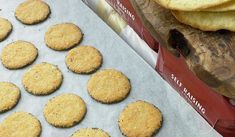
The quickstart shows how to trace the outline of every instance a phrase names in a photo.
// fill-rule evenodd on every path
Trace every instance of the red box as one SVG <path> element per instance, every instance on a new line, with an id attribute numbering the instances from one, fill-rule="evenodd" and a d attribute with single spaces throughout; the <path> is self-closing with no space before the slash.
<path id="1" fill-rule="evenodd" d="M 127 22 L 137 33 L 154 51 L 158 52 L 158 56 L 156 68 L 157 72 L 188 102 L 193 108 L 207 120 L 209 124 L 213 127 L 221 134 L 226 137 L 235 137 L 235 107 L 230 103 L 228 98 L 218 94 L 212 89 L 200 80 L 191 72 L 186 64 L 183 56 L 177 57 L 173 55 L 164 48 L 158 45 L 160 45 L 151 35 L 142 23 L 140 19 L 132 6 L 129 0 L 105 0 L 127 21 Z"/>

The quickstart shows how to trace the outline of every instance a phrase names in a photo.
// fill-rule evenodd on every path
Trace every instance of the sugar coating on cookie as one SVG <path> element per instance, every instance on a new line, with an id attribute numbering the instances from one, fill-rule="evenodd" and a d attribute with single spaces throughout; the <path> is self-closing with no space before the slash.
<path id="1" fill-rule="evenodd" d="M 88 74 L 93 72 L 99 68 L 102 64 L 102 56 L 100 52 L 95 48 L 90 46 L 80 46 L 78 47 L 73 49 L 69 51 L 69 52 L 66 57 L 65 61 L 68 68 L 72 71 L 79 74 Z"/>
<path id="2" fill-rule="evenodd" d="M 77 124 L 82 120 L 86 113 L 86 105 L 82 98 L 75 94 L 70 93 L 66 93 L 55 97 L 48 101 L 44 108 L 44 116 L 47 122 L 52 125 L 56 127 L 71 127 Z"/>
<path id="3" fill-rule="evenodd" d="M 126 106 L 122 113 L 120 115 L 118 121 L 119 127 L 123 135 L 130 137 L 150 137 L 154 135 L 159 129 L 161 127 L 162 121 L 162 115 L 159 109 L 153 105 L 147 102 L 143 101 L 137 101 Z"/>
<path id="4" fill-rule="evenodd" d="M 109 134 L 101 129 L 95 128 L 83 128 L 78 130 L 70 137 L 110 137 Z"/>
<path id="5" fill-rule="evenodd" d="M 0 41 L 2 41 L 9 35 L 12 30 L 12 24 L 6 19 L 0 17 Z"/>
<path id="6" fill-rule="evenodd" d="M 45 35 L 45 42 L 48 47 L 52 49 L 60 51 L 63 50 L 67 50 L 75 46 L 81 42 L 83 36 L 81 31 L 79 27 L 74 24 L 70 23 L 61 23 L 63 24 L 58 24 L 50 27 L 48 30 Z"/>
<path id="7" fill-rule="evenodd" d="M 121 72 L 114 69 L 105 69 L 107 70 L 103 70 L 99 71 L 93 75 L 92 76 L 89 80 L 87 86 L 87 88 L 88 92 L 92 98 L 100 102 L 105 103 L 115 103 L 121 101 L 126 98 L 129 93 L 131 89 L 131 85 L 129 79 Z"/>
<path id="8" fill-rule="evenodd" d="M 15 85 L 11 83 L 7 82 L 0 82 L 0 113 L 4 112 L 13 108 L 18 102 L 20 98 L 20 89 Z"/>
<path id="9" fill-rule="evenodd" d="M 26 24 L 30 25 L 39 23 L 45 20 L 46 20 L 50 13 L 50 9 L 48 5 L 49 4 L 47 4 L 41 0 L 26 0 L 26 1 L 20 4 L 16 9 L 15 14 L 16 18 L 24 24 Z"/>
<path id="10" fill-rule="evenodd" d="M 36 117 L 31 114 L 24 112 L 15 112 L 7 117 L 0 125 L 0 137 L 39 137 L 41 133 L 41 126 L 40 122 Z"/>
<path id="11" fill-rule="evenodd" d="M 2 63 L 6 68 L 11 69 L 18 69 L 26 66 L 33 63 L 36 58 L 37 58 L 38 54 L 37 48 L 31 43 L 30 42 L 22 41 L 17 41 L 12 43 L 11 43 L 5 47 L 2 51 L 1 55 L 1 59 Z"/>
<path id="12" fill-rule="evenodd" d="M 30 93 L 36 95 L 47 95 L 52 93 L 58 89 L 62 83 L 63 77 L 62 73 L 61 72 L 57 66 L 47 63 L 43 63 L 35 65 L 26 72 L 23 77 L 22 82 L 25 89 Z"/>

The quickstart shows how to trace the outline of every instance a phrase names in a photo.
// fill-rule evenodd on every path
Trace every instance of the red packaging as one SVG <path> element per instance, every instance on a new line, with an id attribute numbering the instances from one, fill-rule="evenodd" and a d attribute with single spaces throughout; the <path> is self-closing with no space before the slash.
<path id="1" fill-rule="evenodd" d="M 230 103 L 228 98 L 218 94 L 209 87 L 195 76 L 188 68 L 186 64 L 183 56 L 177 57 L 173 55 L 164 48 L 160 46 L 158 42 L 155 40 L 144 26 L 141 21 L 131 4 L 129 0 L 105 0 L 110 4 L 127 22 L 137 33 L 154 51 L 158 52 L 158 56 L 156 68 L 155 68 L 160 75 L 183 97 L 195 110 L 207 120 L 210 125 L 216 129 L 219 133 L 225 137 L 235 137 L 235 107 Z"/>

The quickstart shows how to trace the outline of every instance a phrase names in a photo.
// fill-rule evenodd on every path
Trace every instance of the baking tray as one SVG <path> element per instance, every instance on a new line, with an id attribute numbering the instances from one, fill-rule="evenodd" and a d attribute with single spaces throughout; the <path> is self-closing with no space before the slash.
<path id="1" fill-rule="evenodd" d="M 0 122 L 10 114 L 16 111 L 23 111 L 31 113 L 39 119 L 42 125 L 42 132 L 41 137 L 68 137 L 79 128 L 92 127 L 100 128 L 106 131 L 113 137 L 121 137 L 122 135 L 118 127 L 117 120 L 120 113 L 127 104 L 139 100 L 145 100 L 157 106 L 162 111 L 164 120 L 162 128 L 156 136 L 163 137 L 168 137 L 173 136 L 177 137 L 188 136 L 193 137 L 199 136 L 214 137 L 219 136 L 207 123 L 203 118 L 192 109 L 165 81 L 140 57 L 117 35 L 80 0 L 45 0 L 50 6 L 52 12 L 48 20 L 40 24 L 30 26 L 24 25 L 15 19 L 14 14 L 15 7 L 23 1 L 21 0 L 0 0 L 0 16 L 6 18 L 12 22 L 13 26 L 13 31 L 9 37 L 4 41 L 0 43 L 0 51 L 2 51 L 3 47 L 9 43 L 18 40 L 25 40 L 33 43 L 39 49 L 39 56 L 33 64 L 23 69 L 17 70 L 7 70 L 0 64 L 0 81 L 9 81 L 15 83 L 21 90 L 21 98 L 17 106 L 13 109 L 0 115 Z M 107 105 L 96 102 L 89 96 L 86 89 L 86 84 L 91 75 L 81 75 L 75 74 L 68 70 L 64 62 L 67 51 L 63 52 L 54 51 L 45 46 L 44 39 L 44 35 L 49 26 L 63 22 L 71 22 L 77 24 L 82 30 L 84 34 L 84 39 L 81 44 L 84 45 L 91 45 L 100 50 L 103 55 L 103 64 L 101 69 L 108 68 L 114 68 L 119 70 L 126 74 L 130 80 L 132 85 L 132 89 L 130 95 L 123 101 L 117 104 Z M 83 98 L 87 105 L 88 110 L 84 120 L 74 127 L 65 129 L 52 127 L 44 119 L 42 111 L 44 106 L 49 99 L 62 93 L 74 93 L 79 95 Z M 52 94 L 47 96 L 34 96 L 26 92 L 23 87 L 21 82 L 22 76 L 31 66 L 42 62 L 47 62 L 58 65 L 64 76 L 63 83 L 59 90 Z"/>

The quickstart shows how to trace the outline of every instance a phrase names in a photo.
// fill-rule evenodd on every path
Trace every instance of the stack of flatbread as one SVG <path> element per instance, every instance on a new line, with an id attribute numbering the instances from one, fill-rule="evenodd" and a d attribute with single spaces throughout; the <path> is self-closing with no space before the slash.
<path id="1" fill-rule="evenodd" d="M 172 10 L 172 14 L 176 17 L 176 19 L 182 23 L 186 24 L 198 29 L 205 31 L 215 31 L 223 29 L 233 31 L 235 31 L 235 0 L 155 0 L 158 4 L 168 9 Z"/>

